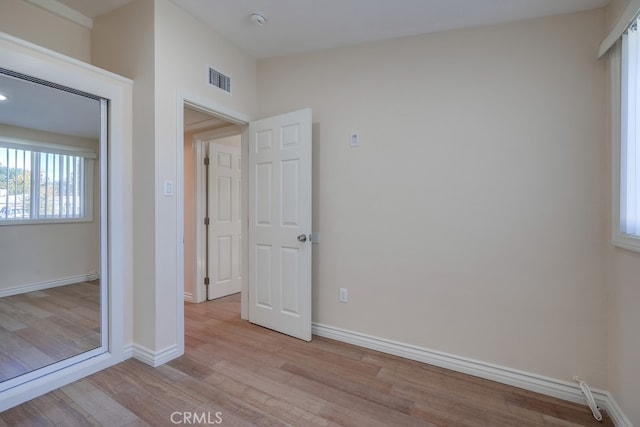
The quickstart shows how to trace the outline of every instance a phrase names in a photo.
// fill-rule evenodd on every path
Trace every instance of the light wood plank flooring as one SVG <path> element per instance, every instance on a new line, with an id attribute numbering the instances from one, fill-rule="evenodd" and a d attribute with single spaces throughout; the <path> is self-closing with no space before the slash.
<path id="1" fill-rule="evenodd" d="M 99 281 L 74 284 L 0 298 L 0 381 L 7 380 L 53 363 L 98 347 L 100 343 L 100 294 Z"/>
<path id="2" fill-rule="evenodd" d="M 493 382 L 318 337 L 306 343 L 248 323 L 239 318 L 239 296 L 235 295 L 203 304 L 186 304 L 186 351 L 184 356 L 155 369 L 134 360 L 124 362 L 0 414 L 0 426 L 81 426 L 85 425 L 130 426 L 211 425 L 238 426 L 540 426 L 613 425 L 607 417 L 601 424 L 594 420 L 588 408 Z"/>

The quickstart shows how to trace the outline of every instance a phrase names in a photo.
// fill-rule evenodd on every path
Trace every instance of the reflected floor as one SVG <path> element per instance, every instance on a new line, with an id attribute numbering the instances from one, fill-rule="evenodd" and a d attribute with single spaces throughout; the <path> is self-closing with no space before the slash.
<path id="1" fill-rule="evenodd" d="M 100 290 L 99 281 L 85 282 L 0 298 L 0 381 L 4 381 L 100 346 Z"/>

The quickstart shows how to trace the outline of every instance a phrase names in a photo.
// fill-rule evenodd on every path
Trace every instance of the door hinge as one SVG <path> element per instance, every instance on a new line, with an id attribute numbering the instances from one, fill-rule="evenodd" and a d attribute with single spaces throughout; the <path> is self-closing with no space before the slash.
<path id="1" fill-rule="evenodd" d="M 205 277 L 204 280 L 204 285 L 208 286 L 210 282 L 210 281 L 209 277 Z"/>
<path id="2" fill-rule="evenodd" d="M 204 160 L 204 165 L 207 165 L 208 167 L 209 163 L 209 157 L 205 157 Z"/>
<path id="3" fill-rule="evenodd" d="M 204 218 L 204 225 L 207 226 L 210 224 L 210 220 L 209 217 L 205 217 L 207 218 Z"/>

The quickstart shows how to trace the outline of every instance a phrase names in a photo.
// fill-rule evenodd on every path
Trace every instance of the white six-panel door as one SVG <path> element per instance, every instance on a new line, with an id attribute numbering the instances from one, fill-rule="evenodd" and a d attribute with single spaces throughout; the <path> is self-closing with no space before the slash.
<path id="1" fill-rule="evenodd" d="M 231 145 L 209 142 L 208 152 L 209 160 L 209 211 L 210 217 L 209 262 L 210 281 L 209 300 L 240 292 L 242 277 L 241 259 L 242 247 L 240 202 L 241 174 L 240 145 Z"/>
<path id="2" fill-rule="evenodd" d="M 311 193 L 311 155 L 312 117 L 310 109 L 306 109 L 250 123 L 249 170 L 249 321 L 307 341 L 311 340 Z"/>

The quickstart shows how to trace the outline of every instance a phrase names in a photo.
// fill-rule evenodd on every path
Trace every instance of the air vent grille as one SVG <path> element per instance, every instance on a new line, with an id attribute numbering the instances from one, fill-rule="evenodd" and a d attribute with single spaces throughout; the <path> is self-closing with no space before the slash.
<path id="1" fill-rule="evenodd" d="M 209 67 L 208 80 L 209 84 L 210 84 L 231 94 L 231 78 L 224 74 L 219 71 Z"/>

